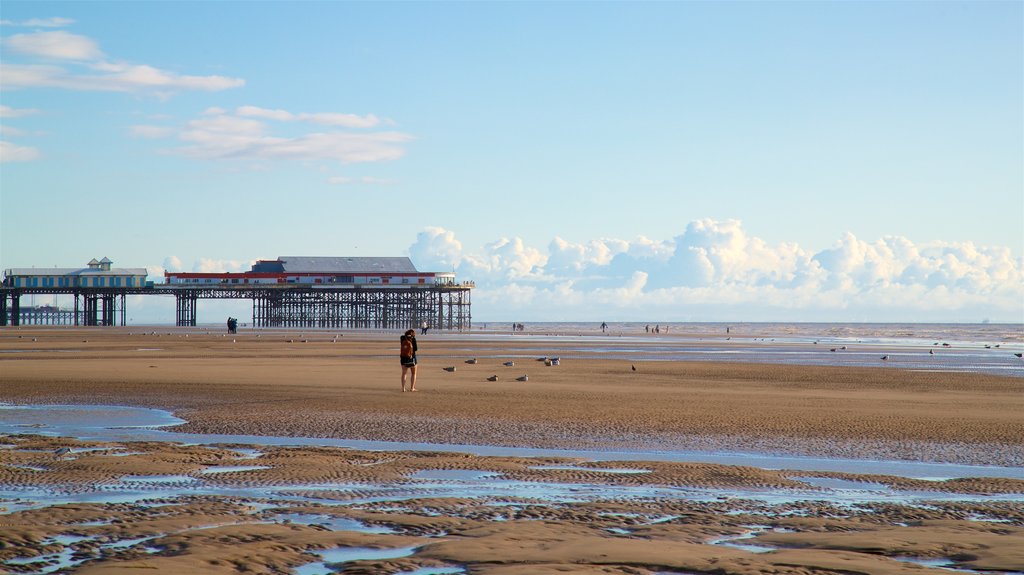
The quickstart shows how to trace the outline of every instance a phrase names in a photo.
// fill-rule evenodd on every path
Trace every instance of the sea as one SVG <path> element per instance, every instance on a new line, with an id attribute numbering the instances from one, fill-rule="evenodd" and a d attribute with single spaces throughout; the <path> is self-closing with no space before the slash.
<path id="1" fill-rule="evenodd" d="M 572 355 L 572 343 L 577 343 L 579 353 L 602 353 L 605 358 L 635 361 L 703 361 L 777 363 L 797 365 L 879 367 L 940 372 L 975 372 L 1024 378 L 1024 323 L 777 323 L 671 322 L 667 323 L 615 322 L 476 322 L 470 332 L 493 338 L 508 338 L 512 341 L 551 342 Z"/>

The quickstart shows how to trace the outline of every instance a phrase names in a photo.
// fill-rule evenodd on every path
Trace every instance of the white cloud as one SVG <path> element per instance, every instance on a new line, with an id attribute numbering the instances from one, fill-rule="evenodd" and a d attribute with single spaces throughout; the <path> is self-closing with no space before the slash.
<path id="1" fill-rule="evenodd" d="M 89 61 L 101 59 L 103 55 L 95 41 L 87 37 L 63 31 L 48 31 L 13 35 L 3 40 L 4 45 L 13 51 L 26 55 L 52 59 Z"/>
<path id="2" fill-rule="evenodd" d="M 165 258 L 163 262 L 163 269 L 167 271 L 183 271 L 183 266 L 182 262 L 180 258 L 172 255 Z"/>
<path id="3" fill-rule="evenodd" d="M 0 24 L 7 26 L 29 27 L 52 28 L 68 26 L 76 22 L 72 19 L 57 17 L 50 18 L 35 18 L 20 22 L 16 22 L 4 19 L 0 20 Z"/>
<path id="4" fill-rule="evenodd" d="M 245 106 L 238 110 L 248 110 L 245 114 L 231 113 L 219 108 L 206 109 L 199 118 L 189 121 L 183 128 L 161 128 L 153 126 L 135 126 L 132 131 L 137 135 L 151 137 L 175 135 L 182 144 L 175 151 L 184 155 L 199 159 L 318 160 L 334 161 L 344 164 L 396 160 L 405 154 L 404 145 L 413 139 L 410 135 L 394 131 L 356 132 L 340 129 L 302 133 L 275 134 L 265 119 L 291 116 L 290 112 Z M 369 184 L 390 184 L 392 180 L 367 176 L 357 179 L 342 177 L 329 178 L 329 182 L 335 184 L 359 182 Z"/>
<path id="5" fill-rule="evenodd" d="M 169 137 L 174 135 L 175 131 L 171 128 L 163 126 L 143 125 L 136 125 L 129 128 L 130 133 L 134 136 L 149 139 L 160 139 Z"/>
<path id="6" fill-rule="evenodd" d="M 34 108 L 14 108 L 4 105 L 0 105 L 0 118 L 18 118 L 38 114 L 40 111 Z"/>
<path id="7" fill-rule="evenodd" d="M 203 76 L 183 75 L 163 70 L 150 65 L 108 60 L 95 41 L 87 37 L 63 31 L 48 31 L 13 35 L 3 40 L 3 44 L 14 53 L 24 57 L 29 61 L 13 63 L 9 61 L 0 63 L 0 83 L 4 90 L 23 88 L 57 88 L 81 91 L 146 92 L 164 96 L 181 90 L 219 91 L 243 86 L 245 82 L 241 79 L 215 75 Z"/>
<path id="8" fill-rule="evenodd" d="M 5 141 L 0 141 L 0 163 L 24 162 L 28 162 L 36 160 L 40 158 L 41 154 L 39 150 L 31 147 L 18 145 Z"/>
<path id="9" fill-rule="evenodd" d="M 1024 260 L 1005 247 L 982 247 L 969 243 L 930 242 L 917 245 L 905 237 L 891 236 L 867 243 L 846 232 L 832 247 L 813 253 L 793 243 L 772 244 L 746 234 L 738 220 L 690 222 L 682 234 L 667 242 L 641 238 L 631 241 L 602 239 L 576 243 L 555 237 L 545 252 L 526 245 L 519 239 L 504 239 L 469 250 L 448 229 L 427 227 L 408 251 L 420 269 L 456 270 L 461 280 L 475 280 L 474 314 L 481 317 L 596 320 L 608 313 L 630 318 L 660 317 L 666 320 L 707 319 L 811 319 L 954 321 L 992 317 L 1012 321 L 1024 321 Z"/>
<path id="10" fill-rule="evenodd" d="M 235 260 L 214 259 L 206 258 L 200 258 L 193 263 L 192 272 L 219 273 L 248 271 L 251 267 L 251 262 L 246 262 Z"/>
<path id="11" fill-rule="evenodd" d="M 294 121 L 301 121 L 330 126 L 349 128 L 373 128 L 382 122 L 374 115 L 360 116 L 355 114 L 333 113 L 292 113 L 281 109 L 274 110 L 251 106 L 243 106 L 236 109 L 236 115 L 243 117 L 255 117 L 264 119 L 289 122 Z"/>
<path id="12" fill-rule="evenodd" d="M 367 176 L 363 176 L 358 178 L 341 176 L 328 177 L 328 183 L 336 185 L 345 185 L 357 183 L 376 185 L 392 185 L 396 183 L 396 180 Z"/>

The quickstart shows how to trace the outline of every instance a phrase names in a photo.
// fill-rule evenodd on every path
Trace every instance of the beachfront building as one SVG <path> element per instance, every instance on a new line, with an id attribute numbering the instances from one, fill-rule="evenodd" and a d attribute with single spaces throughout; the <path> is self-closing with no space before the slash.
<path id="1" fill-rule="evenodd" d="M 3 286 L 15 288 L 145 288 L 148 271 L 144 268 L 113 268 L 111 259 L 105 257 L 101 260 L 92 259 L 84 268 L 13 268 L 4 271 Z"/>
<path id="2" fill-rule="evenodd" d="M 114 268 L 111 260 L 105 257 L 100 260 L 94 258 L 83 267 L 69 268 L 14 268 L 5 270 L 0 291 L 0 325 L 43 324 L 101 325 L 106 326 L 125 325 L 125 295 L 130 292 L 135 293 L 151 286 L 147 281 L 147 270 L 143 268 Z M 21 295 L 47 294 L 58 296 L 72 296 L 74 300 L 74 311 L 33 307 L 22 310 L 20 304 Z"/>
<path id="3" fill-rule="evenodd" d="M 455 272 L 419 272 L 408 257 L 330 257 L 284 256 L 273 260 L 259 260 L 246 272 L 165 272 L 166 281 L 169 286 L 226 285 L 236 286 L 253 285 L 267 286 L 278 285 L 307 285 L 329 287 L 371 286 L 378 287 L 445 286 L 455 285 Z"/>
<path id="4" fill-rule="evenodd" d="M 417 270 L 408 257 L 333 257 L 283 256 L 273 260 L 258 260 L 247 272 L 165 272 L 166 290 L 173 292 L 177 299 L 177 325 L 195 325 L 197 300 L 219 298 L 244 298 L 253 300 L 253 327 L 303 327 L 393 329 L 427 325 L 442 330 L 465 330 L 471 328 L 470 299 L 471 282 L 456 283 L 455 272 L 426 272 Z"/>

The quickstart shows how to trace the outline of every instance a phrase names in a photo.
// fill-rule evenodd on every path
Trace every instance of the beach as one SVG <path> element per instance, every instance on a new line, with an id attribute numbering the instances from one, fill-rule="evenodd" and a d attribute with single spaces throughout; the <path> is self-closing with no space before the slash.
<path id="1" fill-rule="evenodd" d="M 343 564 L 345 573 L 805 573 L 809 572 L 916 573 L 950 564 L 978 571 L 1024 571 L 1024 479 L 999 474 L 937 478 L 873 472 L 870 465 L 853 463 L 814 471 L 658 457 L 659 452 L 725 452 L 856 461 L 884 461 L 1020 468 L 1024 461 L 1024 378 L 973 371 L 909 369 L 900 365 L 960 351 L 868 342 L 829 352 L 817 341 L 772 341 L 772 334 L 700 334 L 699 344 L 682 333 L 659 337 L 553 333 L 420 335 L 418 393 L 400 392 L 396 333 L 313 330 L 242 330 L 238 335 L 205 328 L 94 328 L 20 327 L 0 331 L 0 401 L 10 406 L 55 405 L 128 406 L 165 410 L 181 420 L 161 430 L 186 436 L 274 436 L 423 444 L 415 450 L 302 445 L 213 444 L 48 435 L 46 423 L 2 436 L 4 497 L 21 489 L 62 505 L 0 501 L 8 531 L 0 556 L 11 572 L 42 573 L 44 568 L 19 559 L 79 553 L 75 573 L 111 572 L 128 566 L 213 573 L 264 572 L 328 573 Z M 815 353 L 823 357 L 860 353 L 866 359 L 857 365 L 663 359 L 698 348 L 708 355 Z M 443 448 L 470 445 L 632 454 L 630 461 L 568 455 L 485 455 Z M 378 550 L 376 557 L 312 564 L 309 556 L 335 547 Z M 175 477 L 159 484 L 160 508 L 145 504 L 147 491 L 130 477 Z M 53 493 L 142 492 L 125 503 Z M 310 524 L 273 519 L 284 515 L 320 517 Z M 242 468 L 204 476 L 203 470 L 232 463 Z M 328 529 L 332 519 L 356 522 L 360 528 Z M 512 494 L 500 492 L 501 482 L 526 486 Z M 408 551 L 404 556 L 380 557 L 387 549 Z M 109 547 L 118 541 L 137 541 L 131 546 Z M 71 532 L 85 539 L 62 543 Z M 118 522 L 88 525 L 106 516 Z M 847 501 L 848 489 L 865 492 Z"/>

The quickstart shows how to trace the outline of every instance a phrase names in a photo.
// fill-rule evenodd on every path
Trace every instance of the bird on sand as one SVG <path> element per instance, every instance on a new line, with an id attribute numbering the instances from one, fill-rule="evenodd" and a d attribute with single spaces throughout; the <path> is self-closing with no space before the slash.
<path id="1" fill-rule="evenodd" d="M 470 359 L 464 361 L 467 364 L 477 364 L 478 362 L 479 361 L 475 358 Z"/>
<path id="2" fill-rule="evenodd" d="M 503 363 L 503 365 L 507 367 L 512 367 L 515 365 L 513 361 L 508 361 Z"/>
<path id="3" fill-rule="evenodd" d="M 636 371 L 637 371 L 636 367 L 634 367 L 636 366 L 631 364 L 631 370 L 635 372 Z"/>
<path id="4" fill-rule="evenodd" d="M 523 376 L 518 377 L 517 376 L 516 381 L 522 382 L 526 382 L 529 379 L 527 375 L 523 375 Z"/>
<path id="5" fill-rule="evenodd" d="M 887 355 L 885 355 L 880 358 L 882 360 L 888 360 L 889 358 L 889 356 Z"/>
<path id="6" fill-rule="evenodd" d="M 491 382 L 496 382 L 498 379 L 497 375 L 493 375 L 485 379 Z"/>
<path id="7" fill-rule="evenodd" d="M 1015 356 L 1019 358 L 1020 358 L 1024 357 L 1024 353 L 1014 353 Z"/>
<path id="8" fill-rule="evenodd" d="M 934 355 L 934 350 L 929 350 L 929 354 L 932 355 Z"/>
<path id="9" fill-rule="evenodd" d="M 445 371 L 450 372 L 454 372 L 456 371 L 456 367 L 452 366 L 451 367 L 447 367 L 441 368 Z"/>

